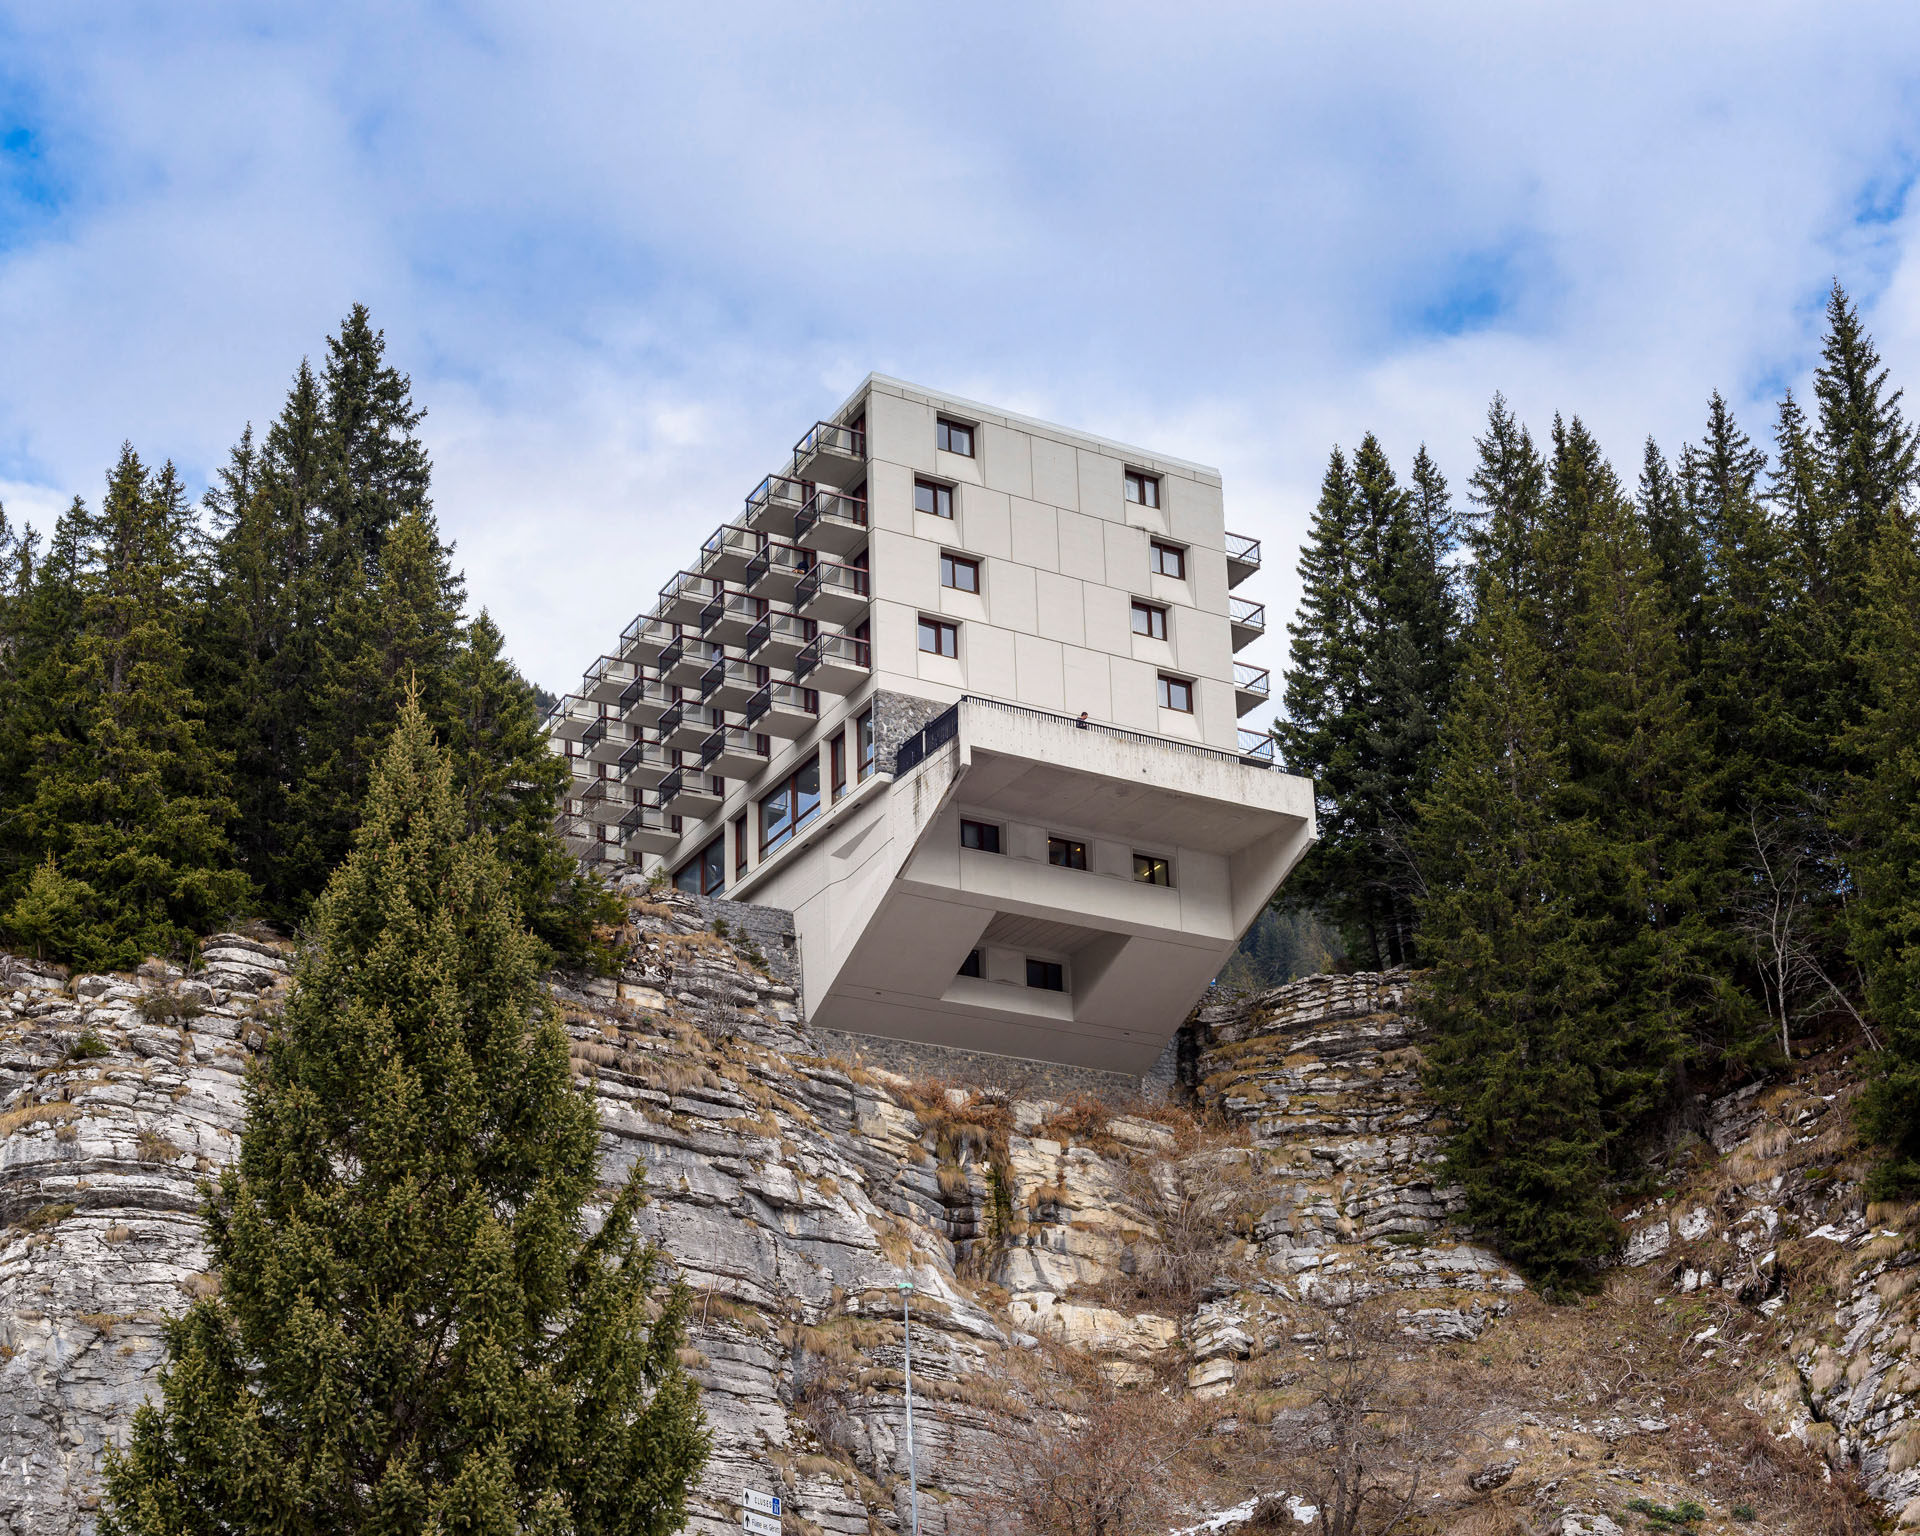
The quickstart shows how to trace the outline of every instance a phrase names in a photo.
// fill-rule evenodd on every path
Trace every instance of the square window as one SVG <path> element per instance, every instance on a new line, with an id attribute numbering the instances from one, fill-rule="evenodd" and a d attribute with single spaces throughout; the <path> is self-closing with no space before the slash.
<path id="1" fill-rule="evenodd" d="M 1166 640 L 1168 636 L 1167 611 L 1165 607 L 1136 599 L 1132 603 L 1131 612 L 1133 633 L 1160 640 Z"/>
<path id="2" fill-rule="evenodd" d="M 1159 477 L 1141 472 L 1129 470 L 1124 475 L 1125 500 L 1151 508 L 1159 508 Z"/>
<path id="3" fill-rule="evenodd" d="M 1185 580 L 1186 552 L 1183 547 L 1154 540 L 1150 542 L 1150 568 L 1154 573 L 1180 580 Z"/>
<path id="4" fill-rule="evenodd" d="M 996 854 L 1001 852 L 1000 828 L 996 825 L 964 818 L 960 825 L 961 846 L 966 849 Z"/>
<path id="5" fill-rule="evenodd" d="M 981 978 L 983 974 L 982 959 L 981 951 L 977 948 L 970 951 L 956 973 L 958 976 L 965 977 Z"/>
<path id="6" fill-rule="evenodd" d="M 980 561 L 971 558 L 943 552 L 940 556 L 940 580 L 943 587 L 976 594 L 980 591 Z"/>
<path id="7" fill-rule="evenodd" d="M 1059 962 L 1042 960 L 1029 957 L 1026 961 L 1026 984 L 1030 988 L 1060 992 L 1064 992 L 1064 966 Z"/>
<path id="8" fill-rule="evenodd" d="M 949 622 L 922 616 L 918 625 L 918 646 L 921 651 L 957 659 L 957 643 L 958 625 Z"/>
<path id="9" fill-rule="evenodd" d="M 914 492 L 916 510 L 949 519 L 953 518 L 952 491 L 951 487 L 922 479 L 916 479 Z"/>
<path id="10" fill-rule="evenodd" d="M 1087 869 L 1086 847 L 1083 841 L 1050 836 L 1048 842 L 1048 862 L 1054 866 L 1080 870 Z"/>
<path id="11" fill-rule="evenodd" d="M 938 449 L 969 457 L 973 456 L 974 429 L 970 426 L 944 418 L 938 418 L 936 440 Z"/>
<path id="12" fill-rule="evenodd" d="M 1170 861 L 1165 857 L 1135 852 L 1133 856 L 1134 879 L 1139 882 L 1166 887 L 1171 887 Z"/>
<path id="13" fill-rule="evenodd" d="M 1193 685 L 1191 681 L 1162 674 L 1158 678 L 1158 702 L 1160 707 L 1187 713 L 1193 713 Z"/>

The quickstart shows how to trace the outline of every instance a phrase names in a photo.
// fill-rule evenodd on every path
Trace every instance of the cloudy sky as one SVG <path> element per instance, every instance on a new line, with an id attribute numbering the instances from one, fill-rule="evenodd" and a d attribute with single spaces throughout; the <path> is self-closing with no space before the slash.
<path id="1" fill-rule="evenodd" d="M 1895 376 L 1920 382 L 1920 28 L 1911 3 L 1165 5 L 483 4 L 0 3 L 0 496 L 40 522 L 76 491 L 93 497 L 122 438 L 203 482 L 245 422 L 272 416 L 294 368 L 357 299 L 368 302 L 425 407 L 442 525 L 529 674 L 562 689 L 810 422 L 875 369 L 1222 467 L 1232 528 L 1267 540 L 1265 593 L 1280 615 L 1292 606 L 1291 567 L 1329 446 L 1375 429 L 1402 465 L 1423 439 L 1460 486 L 1489 396 L 1501 389 L 1538 429 L 1558 410 L 1583 416 L 1629 472 L 1649 432 L 1671 448 L 1698 431 L 1708 390 L 1720 387 L 1764 438 L 1776 392 L 1810 373 L 1825 287 L 1837 275 L 1860 300 Z"/>

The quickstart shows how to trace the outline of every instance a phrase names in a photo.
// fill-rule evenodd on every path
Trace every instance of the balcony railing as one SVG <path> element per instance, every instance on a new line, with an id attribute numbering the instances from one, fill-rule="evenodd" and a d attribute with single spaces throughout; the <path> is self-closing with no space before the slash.
<path id="1" fill-rule="evenodd" d="M 1225 536 L 1226 553 L 1230 561 L 1258 568 L 1261 563 L 1261 543 L 1257 540 L 1228 532 Z"/>
<path id="2" fill-rule="evenodd" d="M 754 692 L 766 681 L 766 668 L 747 661 L 723 656 L 712 664 L 702 676 L 698 685 L 700 700 L 706 701 L 722 690 Z"/>
<path id="3" fill-rule="evenodd" d="M 643 704 L 655 709 L 663 708 L 672 701 L 671 693 L 667 686 L 657 678 L 639 674 L 621 693 L 618 704 L 622 710 L 630 711 Z"/>
<path id="4" fill-rule="evenodd" d="M 763 736 L 743 727 L 725 726 L 716 730 L 701 746 L 698 762 L 701 772 L 715 771 L 730 777 L 739 777 L 748 772 L 754 772 L 768 761 L 771 749 Z"/>
<path id="5" fill-rule="evenodd" d="M 752 590 L 770 580 L 793 580 L 801 576 L 811 562 L 812 557 L 808 552 L 793 545 L 768 541 L 749 563 L 743 578 L 743 585 Z"/>
<path id="6" fill-rule="evenodd" d="M 1236 651 L 1264 633 L 1266 626 L 1266 618 L 1264 605 L 1229 596 L 1228 603 L 1228 613 L 1230 624 L 1230 638 Z"/>
<path id="7" fill-rule="evenodd" d="M 676 623 L 653 614 L 643 614 L 635 617 L 622 631 L 621 648 L 624 654 L 638 650 L 645 654 L 655 653 L 677 635 L 678 627 Z"/>
<path id="8" fill-rule="evenodd" d="M 823 595 L 854 599 L 864 603 L 869 591 L 868 572 L 855 567 L 821 561 L 803 576 L 796 587 L 794 600 L 796 609 L 803 609 L 810 603 Z"/>
<path id="9" fill-rule="evenodd" d="M 793 519 L 806 504 L 807 490 L 801 480 L 782 475 L 769 475 L 746 497 L 745 516 L 750 526 L 763 531 L 784 532 L 789 530 Z"/>
<path id="10" fill-rule="evenodd" d="M 870 642 L 837 632 L 822 632 L 796 656 L 792 670 L 795 683 L 799 683 L 823 667 L 833 670 L 848 669 L 870 670 Z"/>
<path id="11" fill-rule="evenodd" d="M 816 490 L 796 518 L 794 535 L 796 542 L 804 545 L 830 547 L 842 552 L 852 552 L 865 540 L 868 528 L 868 507 L 865 499 L 829 489 Z"/>
<path id="12" fill-rule="evenodd" d="M 777 641 L 796 650 L 804 645 L 811 637 L 809 622 L 790 611 L 769 609 L 748 632 L 743 648 L 750 658 L 771 642 Z"/>
<path id="13" fill-rule="evenodd" d="M 708 603 L 699 616 L 698 626 L 703 637 L 726 619 L 740 625 L 752 626 L 766 609 L 765 601 L 740 592 L 726 591 Z"/>
<path id="14" fill-rule="evenodd" d="M 867 456 L 865 431 L 835 423 L 822 421 L 817 423 L 794 445 L 794 459 L 796 469 L 815 454 L 828 453 L 852 459 L 863 459 Z"/>
<path id="15" fill-rule="evenodd" d="M 818 715 L 817 695 L 814 691 L 786 682 L 771 682 L 758 690 L 748 702 L 744 711 L 745 724 L 750 727 L 763 718 L 773 709 L 778 708 L 809 715 Z"/>
<path id="16" fill-rule="evenodd" d="M 1233 667 L 1234 685 L 1237 692 L 1256 695 L 1265 698 L 1270 696 L 1270 673 L 1268 669 L 1256 668 L 1249 665 L 1235 662 Z"/>
<path id="17" fill-rule="evenodd" d="M 737 578 L 739 572 L 765 542 L 765 535 L 746 527 L 727 524 L 721 526 L 703 542 L 699 565 L 701 574 Z"/>
<path id="18" fill-rule="evenodd" d="M 1275 741 L 1271 734 L 1243 729 L 1238 730 L 1240 756 L 1242 761 L 1251 765 L 1272 768 L 1275 763 Z"/>

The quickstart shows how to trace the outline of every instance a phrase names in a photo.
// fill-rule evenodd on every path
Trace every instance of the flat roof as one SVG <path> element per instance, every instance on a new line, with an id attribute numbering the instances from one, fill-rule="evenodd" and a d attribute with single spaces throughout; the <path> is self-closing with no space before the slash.
<path id="1" fill-rule="evenodd" d="M 1220 469 L 1081 430 L 1042 420 L 872 371 L 842 402 L 829 419 L 837 419 L 875 385 L 941 406 L 950 407 L 958 414 L 977 420 L 984 419 L 1070 443 L 1083 443 L 1115 452 L 1119 456 L 1144 465 L 1176 469 L 1219 484 L 1221 478 Z"/>

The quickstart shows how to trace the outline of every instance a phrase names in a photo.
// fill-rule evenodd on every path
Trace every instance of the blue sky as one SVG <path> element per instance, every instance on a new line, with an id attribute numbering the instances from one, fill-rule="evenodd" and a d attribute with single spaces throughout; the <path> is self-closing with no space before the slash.
<path id="1" fill-rule="evenodd" d="M 1700 430 L 1708 391 L 1720 387 L 1764 439 L 1776 391 L 1810 372 L 1825 287 L 1836 274 L 1859 297 L 1897 379 L 1920 381 L 1920 33 L 1911 4 L 1551 4 L 837 6 L 41 4 L 0 3 L 0 492 L 11 513 L 43 521 L 75 491 L 93 497 L 122 438 L 202 482 L 246 421 L 272 417 L 294 368 L 356 299 L 369 303 L 426 408 L 439 511 L 470 579 L 533 677 L 563 688 L 813 419 L 873 368 L 1222 467 L 1232 527 L 1267 541 L 1266 595 L 1280 618 L 1293 604 L 1292 565 L 1329 447 L 1376 429 L 1402 467 L 1424 440 L 1460 489 L 1489 396 L 1501 389 L 1540 431 L 1556 410 L 1584 416 L 1629 475 L 1650 432 L 1671 449 Z"/>

